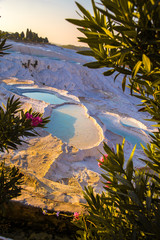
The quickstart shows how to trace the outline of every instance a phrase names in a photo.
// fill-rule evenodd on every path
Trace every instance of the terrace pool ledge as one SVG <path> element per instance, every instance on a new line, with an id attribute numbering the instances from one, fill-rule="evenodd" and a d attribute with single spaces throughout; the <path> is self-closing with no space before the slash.
<path id="1" fill-rule="evenodd" d="M 88 114 L 88 109 L 83 105 L 77 102 L 75 98 L 70 98 L 66 96 L 58 94 L 54 92 L 48 91 L 42 88 L 22 87 L 18 87 L 18 91 L 22 96 L 41 101 L 44 101 L 45 103 L 49 103 L 50 107 L 53 109 L 51 114 L 50 121 L 46 126 L 46 130 L 54 136 L 61 139 L 62 141 L 66 143 L 70 146 L 74 146 L 78 149 L 89 149 L 99 145 L 104 139 L 103 130 L 96 120 Z"/>

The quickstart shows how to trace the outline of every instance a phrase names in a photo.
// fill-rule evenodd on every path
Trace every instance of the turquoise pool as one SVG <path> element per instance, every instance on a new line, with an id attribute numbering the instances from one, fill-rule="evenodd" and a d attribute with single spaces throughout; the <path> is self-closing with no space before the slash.
<path id="1" fill-rule="evenodd" d="M 103 140 L 102 135 L 102 129 L 100 132 L 100 126 L 99 129 L 87 114 L 86 115 L 86 111 L 82 106 L 74 104 L 67 104 L 53 109 L 52 113 L 50 117 L 50 121 L 47 125 L 47 131 L 51 133 L 52 135 L 57 137 L 71 146 L 71 145 L 80 149 L 86 149 L 90 148 L 99 144 L 99 142 Z M 24 90 L 23 91 L 22 95 L 26 96 L 30 98 L 44 101 L 51 104 L 61 104 L 69 102 L 69 100 L 63 99 L 53 94 L 44 92 L 37 91 L 30 88 L 31 91 L 24 92 L 28 88 L 20 88 Z"/>
<path id="2" fill-rule="evenodd" d="M 61 106 L 54 109 L 51 115 L 51 120 L 47 125 L 48 131 L 55 136 L 61 139 L 65 142 L 80 149 L 87 149 L 92 147 L 96 145 L 98 145 L 99 142 L 103 140 L 100 129 L 98 129 L 94 122 L 88 117 L 86 115 L 84 108 L 78 105 L 70 104 L 66 104 L 68 105 Z"/>
<path id="3" fill-rule="evenodd" d="M 22 95 L 27 96 L 27 97 L 39 100 L 44 101 L 51 104 L 61 104 L 67 102 L 67 100 L 65 100 L 56 96 L 56 95 L 49 93 L 36 91 L 33 91 L 29 92 L 23 92 Z"/>
<path id="4" fill-rule="evenodd" d="M 144 145 L 146 145 L 146 144 L 138 134 L 136 134 L 136 131 L 134 133 L 134 127 L 135 129 L 136 130 L 138 129 L 138 126 L 135 124 L 132 125 L 128 123 L 129 124 L 125 124 L 120 122 L 119 123 L 115 122 L 115 117 L 111 116 L 108 116 L 108 114 L 106 115 L 99 115 L 99 117 L 106 127 L 106 129 L 110 130 L 110 131 L 123 137 L 134 146 L 136 144 L 137 144 L 137 148 L 141 148 L 140 142 L 141 143 Z M 133 129 L 132 133 L 131 130 L 131 129 Z"/>
<path id="5" fill-rule="evenodd" d="M 86 116 L 86 112 L 82 106 L 73 104 L 65 104 L 65 105 L 54 108 L 50 118 L 51 120 L 47 125 L 47 131 L 59 138 L 63 141 L 80 149 L 90 148 L 97 145 L 98 141 L 99 143 L 101 138 L 102 141 L 102 132 L 98 130 L 97 126 L 95 124 L 91 119 Z M 140 143 L 145 144 L 142 137 L 138 136 L 137 129 L 142 130 L 136 123 L 125 120 L 117 122 L 115 117 L 111 115 L 107 114 L 100 114 L 98 116 L 108 130 L 125 138 L 129 142 L 133 145 L 137 144 L 137 148 L 141 148 Z M 51 104 L 61 104 L 69 102 L 67 99 L 64 99 L 50 93 L 41 91 L 37 91 L 32 88 L 31 91 L 24 87 L 22 95 L 35 99 L 44 101 Z"/>

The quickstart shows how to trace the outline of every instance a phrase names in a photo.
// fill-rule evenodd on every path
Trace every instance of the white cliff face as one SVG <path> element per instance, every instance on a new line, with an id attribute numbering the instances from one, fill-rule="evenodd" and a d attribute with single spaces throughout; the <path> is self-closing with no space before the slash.
<path id="1" fill-rule="evenodd" d="M 83 105 L 87 112 L 87 116 L 91 118 L 95 125 L 99 126 L 100 136 L 99 146 L 95 146 L 85 150 L 80 150 L 75 147 L 73 143 L 69 146 L 54 136 L 43 130 L 40 132 L 42 137 L 30 140 L 32 144 L 31 146 L 24 146 L 18 151 L 12 152 L 12 156 L 7 160 L 18 165 L 26 171 L 37 178 L 44 184 L 49 187 L 55 198 L 74 203 L 82 201 L 81 193 L 77 198 L 77 193 L 73 194 L 74 190 L 66 197 L 57 193 L 62 187 L 55 185 L 56 181 L 66 187 L 72 178 L 82 187 L 88 184 L 92 184 L 97 191 L 103 190 L 100 180 L 100 170 L 97 165 L 97 160 L 103 152 L 102 141 L 106 141 L 111 147 L 115 147 L 116 143 L 121 143 L 124 135 L 127 139 L 125 147 L 125 154 L 127 159 L 133 147 L 134 141 L 141 141 L 145 142 L 149 141 L 146 132 L 152 130 L 148 122 L 142 119 L 149 117 L 146 114 L 138 112 L 138 106 L 139 100 L 129 95 L 129 88 L 124 94 L 121 88 L 121 77 L 117 78 L 116 82 L 113 81 L 114 76 L 108 77 L 103 76 L 104 69 L 89 69 L 83 66 L 84 63 L 92 61 L 94 59 L 77 54 L 74 50 L 64 49 L 60 47 L 51 45 L 37 45 L 11 42 L 12 48 L 9 55 L 2 57 L 0 63 L 0 80 L 1 84 L 0 93 L 0 100 L 5 103 L 7 98 L 14 93 L 16 97 L 20 97 L 24 105 L 23 106 L 26 110 L 32 107 L 37 111 L 43 112 L 45 116 L 51 115 L 53 106 L 43 101 L 28 98 L 22 95 L 22 91 L 18 87 L 22 87 L 28 91 L 31 88 L 46 90 L 51 93 L 55 92 L 60 96 L 62 95 L 68 98 L 70 102 Z M 134 161 L 135 166 L 143 166 L 137 159 L 144 154 L 140 148 L 136 150 Z M 55 194 L 54 188 L 58 189 Z M 43 150 L 42 145 L 46 147 Z"/>

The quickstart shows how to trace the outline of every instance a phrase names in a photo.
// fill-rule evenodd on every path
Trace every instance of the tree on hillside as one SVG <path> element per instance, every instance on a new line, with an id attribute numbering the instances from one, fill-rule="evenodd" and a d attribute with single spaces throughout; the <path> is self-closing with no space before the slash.
<path id="1" fill-rule="evenodd" d="M 26 39 L 29 39 L 29 29 L 27 29 L 26 32 Z"/>
<path id="2" fill-rule="evenodd" d="M 44 43 L 49 43 L 48 38 L 46 36 L 44 39 Z"/>
<path id="3" fill-rule="evenodd" d="M 29 39 L 32 40 L 33 34 L 31 30 L 29 32 Z"/>
<path id="4" fill-rule="evenodd" d="M 19 39 L 19 33 L 17 32 L 14 33 L 14 38 L 17 39 Z"/>
<path id="5" fill-rule="evenodd" d="M 23 40 L 25 36 L 23 30 L 20 35 L 20 38 Z"/>
<path id="6" fill-rule="evenodd" d="M 132 95 L 142 100 L 140 107 L 140 111 L 148 112 L 151 117 L 148 121 L 152 121 L 157 129 L 150 137 L 151 141 L 146 147 L 142 146 L 145 156 L 142 160 L 146 165 L 145 169 L 135 169 L 133 161 L 134 157 L 135 146 L 127 162 L 126 167 L 124 167 L 125 158 L 123 149 L 124 145 L 117 144 L 115 152 L 104 143 L 104 148 L 105 154 L 98 162 L 104 172 L 102 175 L 104 184 L 104 192 L 101 194 L 95 194 L 92 187 L 86 187 L 84 194 L 88 204 L 87 208 L 88 214 L 80 217 L 76 224 L 81 230 L 78 231 L 78 239 L 102 240 L 103 239 L 125 239 L 129 240 L 142 239 L 160 239 L 160 231 L 159 227 L 160 219 L 160 27 L 160 0 L 101 0 L 101 4 L 96 5 L 94 0 L 92 2 L 94 17 L 82 6 L 78 3 L 76 3 L 81 13 L 81 19 L 68 19 L 68 21 L 78 26 L 78 30 L 84 34 L 84 37 L 79 37 L 79 41 L 88 44 L 90 50 L 78 52 L 82 54 L 95 57 L 96 61 L 84 65 L 90 68 L 97 68 L 108 67 L 109 69 L 103 73 L 108 81 L 107 77 L 115 73 L 115 79 L 121 75 L 123 76 L 122 85 L 122 89 L 125 90 L 127 80 L 129 80 L 129 86 Z"/>
<path id="7" fill-rule="evenodd" d="M 39 37 L 37 33 L 31 31 L 33 30 L 29 29 L 31 30 L 27 29 L 26 32 L 26 38 L 24 33 L 23 30 L 20 34 L 17 32 L 13 33 L 3 32 L 1 30 L 1 35 L 2 33 L 4 37 L 9 39 L 16 40 L 21 40 L 25 41 L 26 40 L 31 42 L 42 43 L 47 43 L 49 42 L 47 37 L 43 38 L 44 37 Z"/>

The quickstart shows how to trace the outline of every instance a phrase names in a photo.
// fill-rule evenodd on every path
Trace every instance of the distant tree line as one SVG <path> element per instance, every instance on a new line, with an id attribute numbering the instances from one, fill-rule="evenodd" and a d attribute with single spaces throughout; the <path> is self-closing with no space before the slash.
<path id="1" fill-rule="evenodd" d="M 49 43 L 48 39 L 46 36 L 45 38 L 39 37 L 37 33 L 33 32 L 32 31 L 32 30 L 27 29 L 26 31 L 26 35 L 23 31 L 21 33 L 15 32 L 16 33 L 11 33 L 3 31 L 1 31 L 1 32 L 5 38 L 7 38 L 13 40 L 27 41 L 31 42 L 42 43 Z"/>

